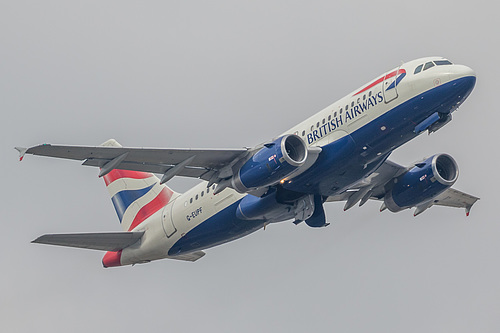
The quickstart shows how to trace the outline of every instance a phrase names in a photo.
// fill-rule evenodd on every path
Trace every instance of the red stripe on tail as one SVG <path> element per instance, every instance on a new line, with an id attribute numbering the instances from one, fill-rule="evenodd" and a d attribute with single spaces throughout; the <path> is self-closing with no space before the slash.
<path id="1" fill-rule="evenodd" d="M 143 179 L 151 178 L 152 174 L 144 172 L 136 171 L 125 170 L 117 169 L 113 169 L 113 170 L 104 176 L 103 176 L 106 186 L 107 186 L 116 180 L 122 178 Z"/>
<path id="2" fill-rule="evenodd" d="M 155 213 L 168 204 L 174 192 L 167 187 L 164 187 L 158 196 L 146 205 L 140 209 L 131 224 L 128 230 L 129 231 L 133 230 L 137 226 L 149 217 Z"/>

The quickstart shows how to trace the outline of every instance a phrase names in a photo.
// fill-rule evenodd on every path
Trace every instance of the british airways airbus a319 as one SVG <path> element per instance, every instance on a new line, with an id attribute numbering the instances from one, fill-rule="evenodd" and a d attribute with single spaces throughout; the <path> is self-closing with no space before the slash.
<path id="1" fill-rule="evenodd" d="M 99 177 L 103 178 L 122 227 L 122 232 L 43 235 L 32 242 L 107 251 L 102 260 L 104 267 L 130 265 L 166 258 L 190 261 L 196 261 L 205 254 L 202 250 L 240 238 L 272 223 L 290 220 L 297 224 L 303 222 L 310 227 L 323 227 L 328 225 L 323 205 L 328 202 L 345 201 L 344 211 L 357 204 L 362 205 L 370 199 L 382 201 L 380 210 L 399 211 L 413 207 L 415 216 L 434 205 L 464 208 L 467 214 L 478 198 L 452 188 L 458 176 L 458 165 L 450 155 L 440 153 L 406 167 L 387 160 L 392 151 L 425 132 L 434 132 L 450 122 L 453 114 L 473 90 L 476 80 L 474 70 L 440 57 L 428 57 L 408 62 L 380 76 L 275 138 L 253 148 L 233 149 L 185 149 L 125 148 L 112 139 L 97 147 L 42 144 L 29 148 L 16 147 L 22 157 L 29 154 L 79 160 L 85 165 L 100 168 Z M 199 178 L 203 181 L 185 193 L 177 193 L 164 184 L 176 176 Z"/>

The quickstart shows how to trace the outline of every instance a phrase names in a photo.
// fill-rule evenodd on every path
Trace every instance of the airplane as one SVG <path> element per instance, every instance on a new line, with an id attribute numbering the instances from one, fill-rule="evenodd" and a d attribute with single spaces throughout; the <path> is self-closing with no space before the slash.
<path id="1" fill-rule="evenodd" d="M 323 204 L 330 202 L 345 202 L 344 211 L 371 200 L 382 201 L 380 211 L 398 212 L 413 207 L 415 217 L 434 205 L 464 208 L 467 216 L 478 198 L 452 188 L 458 177 L 458 164 L 449 154 L 439 153 L 406 167 L 388 160 L 389 155 L 397 148 L 425 132 L 434 133 L 452 120 L 452 113 L 458 109 L 473 90 L 476 80 L 475 72 L 467 66 L 455 64 L 443 57 L 428 57 L 407 62 L 385 73 L 278 136 L 252 148 L 214 149 L 125 148 L 112 138 L 99 146 L 80 146 L 44 144 L 28 148 L 17 147 L 21 160 L 27 154 L 84 161 L 83 165 L 101 168 L 98 176 L 103 178 L 122 227 L 122 232 L 62 234 L 48 234 L 39 237 L 32 242 L 106 251 L 101 263 L 105 268 L 143 263 L 166 258 L 195 262 L 206 254 L 203 250 L 243 237 L 272 223 L 290 220 L 297 224 L 304 222 L 307 226 L 316 228 L 328 226 Z M 164 184 L 176 176 L 197 178 L 202 181 L 185 193 L 177 193 Z"/>

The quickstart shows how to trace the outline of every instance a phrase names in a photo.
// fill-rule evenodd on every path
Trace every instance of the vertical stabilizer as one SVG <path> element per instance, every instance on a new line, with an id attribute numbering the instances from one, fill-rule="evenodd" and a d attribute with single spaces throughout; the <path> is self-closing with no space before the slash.
<path id="1" fill-rule="evenodd" d="M 113 169 L 103 177 L 117 214 L 124 231 L 131 231 L 144 221 L 169 203 L 168 202 L 177 194 L 165 185 L 161 185 L 159 180 L 154 174 L 143 172 L 117 169 Z M 111 139 L 102 144 L 102 146 L 107 146 L 122 147 L 119 143 L 113 139 Z"/>

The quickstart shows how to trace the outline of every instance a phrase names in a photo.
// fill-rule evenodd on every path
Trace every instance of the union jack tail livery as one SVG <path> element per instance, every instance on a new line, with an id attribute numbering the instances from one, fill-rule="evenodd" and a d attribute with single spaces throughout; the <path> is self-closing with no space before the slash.
<path id="1" fill-rule="evenodd" d="M 165 185 L 160 185 L 160 179 L 153 174 L 144 172 L 115 169 L 103 176 L 109 194 L 111 198 L 122 227 L 123 231 L 131 231 L 144 221 L 169 203 L 170 199 L 174 196 L 175 192 Z M 111 139 L 101 145 L 106 146 L 122 147 L 117 141 Z"/>

